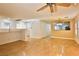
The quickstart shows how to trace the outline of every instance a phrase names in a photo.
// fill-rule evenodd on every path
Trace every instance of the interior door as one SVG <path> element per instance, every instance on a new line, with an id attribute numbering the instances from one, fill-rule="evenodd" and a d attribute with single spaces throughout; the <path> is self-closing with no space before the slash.
<path id="1" fill-rule="evenodd" d="M 78 19 L 77 26 L 77 36 L 79 40 L 79 21 Z"/>
<path id="2" fill-rule="evenodd" d="M 78 44 L 79 44 L 79 20 L 77 20 L 75 24 L 75 39 Z"/>

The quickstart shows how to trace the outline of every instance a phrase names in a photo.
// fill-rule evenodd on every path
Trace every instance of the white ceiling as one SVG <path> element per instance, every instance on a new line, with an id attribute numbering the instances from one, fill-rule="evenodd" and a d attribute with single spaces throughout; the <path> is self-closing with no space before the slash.
<path id="1" fill-rule="evenodd" d="M 55 19 L 59 17 L 67 17 L 67 16 L 71 18 L 75 16 L 75 15 L 79 13 L 79 6 L 75 6 L 75 7 L 72 6 L 67 8 L 65 7 L 59 7 L 58 5 L 58 9 L 57 12 L 52 13 L 52 17 L 49 10 L 49 8 L 46 8 L 45 10 L 38 12 L 36 12 L 36 10 L 43 6 L 44 5 L 46 5 L 44 3 L 40 4 L 42 3 L 23 3 L 9 4 L 11 3 L 8 4 L 4 3 L 6 4 L 0 3 L 0 15 L 2 16 L 6 16 L 16 18 L 26 18 L 27 19 L 32 18 L 30 19 L 35 18 L 50 18 L 51 17 Z"/>

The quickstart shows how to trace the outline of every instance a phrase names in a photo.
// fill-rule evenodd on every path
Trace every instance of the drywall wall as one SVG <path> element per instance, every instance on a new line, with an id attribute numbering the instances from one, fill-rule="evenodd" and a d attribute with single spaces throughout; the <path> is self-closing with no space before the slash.
<path id="1" fill-rule="evenodd" d="M 68 31 L 64 30 L 59 31 L 55 31 L 53 25 L 52 26 L 52 37 L 56 37 L 65 38 L 73 39 L 75 36 L 75 20 L 74 19 L 70 21 L 70 26 L 71 30 Z"/>
<path id="2" fill-rule="evenodd" d="M 50 35 L 49 29 L 49 27 L 50 29 L 49 24 L 39 21 L 35 21 L 33 22 L 32 23 L 32 27 L 28 30 L 30 31 L 29 35 L 30 33 L 30 38 L 42 38 L 47 36 Z"/>
<path id="3" fill-rule="evenodd" d="M 41 38 L 42 36 L 42 34 L 40 26 L 40 21 L 33 21 L 31 25 L 31 28 L 29 28 L 30 33 L 29 31 L 30 37 L 31 38 Z"/>
<path id="4" fill-rule="evenodd" d="M 42 36 L 44 35 L 45 36 L 49 36 L 51 33 L 51 24 L 49 23 L 44 22 L 40 22 L 40 26 L 41 24 L 40 28 L 41 26 Z"/>
<path id="5" fill-rule="evenodd" d="M 0 45 L 3 44 L 9 43 L 12 42 L 19 40 L 23 40 L 24 39 L 22 31 L 13 31 L 9 32 L 0 32 Z"/>

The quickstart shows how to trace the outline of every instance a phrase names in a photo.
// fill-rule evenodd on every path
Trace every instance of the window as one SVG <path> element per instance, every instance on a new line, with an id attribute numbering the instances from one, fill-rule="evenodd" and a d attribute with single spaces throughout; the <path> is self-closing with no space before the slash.
<path id="1" fill-rule="evenodd" d="M 20 21 L 16 21 L 16 29 L 26 29 L 26 27 L 24 23 L 25 22 Z"/>
<path id="2" fill-rule="evenodd" d="M 11 22 L 8 20 L 5 20 L 1 21 L 0 25 L 1 23 L 1 29 L 9 29 L 11 25 Z"/>
<path id="3" fill-rule="evenodd" d="M 61 30 L 62 28 L 62 23 L 58 23 L 57 25 L 56 22 L 54 25 L 54 29 L 57 30 Z"/>
<path id="4" fill-rule="evenodd" d="M 54 29 L 57 30 L 70 30 L 70 22 L 62 22 L 58 23 L 54 23 Z"/>
<path id="5" fill-rule="evenodd" d="M 32 22 L 26 22 L 24 23 L 26 27 L 26 29 L 30 29 L 32 26 Z"/>

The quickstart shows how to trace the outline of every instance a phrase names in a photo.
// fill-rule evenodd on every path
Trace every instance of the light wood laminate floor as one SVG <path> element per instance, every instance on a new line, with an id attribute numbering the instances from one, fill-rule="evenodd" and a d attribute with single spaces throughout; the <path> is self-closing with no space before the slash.
<path id="1" fill-rule="evenodd" d="M 3 56 L 79 56 L 79 46 L 74 40 L 62 39 L 34 39 L 32 40 L 24 42 L 26 41 L 18 41 L 6 44 L 2 45 L 0 45 L 0 55 Z"/>

